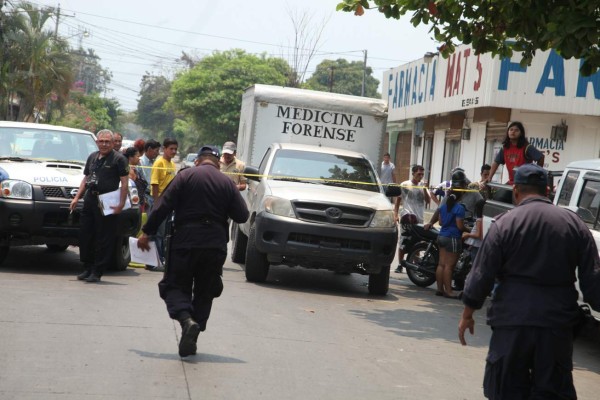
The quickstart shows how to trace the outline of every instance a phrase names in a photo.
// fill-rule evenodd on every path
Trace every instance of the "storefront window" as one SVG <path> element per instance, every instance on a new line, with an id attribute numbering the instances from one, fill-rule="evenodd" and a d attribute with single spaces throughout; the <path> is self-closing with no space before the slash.
<path id="1" fill-rule="evenodd" d="M 485 152 L 486 156 L 485 163 L 491 166 L 497 154 L 502 147 L 502 140 L 488 140 L 486 143 L 486 150 Z M 493 178 L 492 176 L 490 181 L 502 183 L 502 174 L 504 169 L 504 165 L 500 164 Z"/>
<path id="2" fill-rule="evenodd" d="M 445 150 L 444 159 L 445 160 L 443 174 L 444 180 L 446 177 L 450 177 L 450 173 L 453 168 L 459 166 L 460 154 L 460 140 L 446 140 L 445 146 Z"/>

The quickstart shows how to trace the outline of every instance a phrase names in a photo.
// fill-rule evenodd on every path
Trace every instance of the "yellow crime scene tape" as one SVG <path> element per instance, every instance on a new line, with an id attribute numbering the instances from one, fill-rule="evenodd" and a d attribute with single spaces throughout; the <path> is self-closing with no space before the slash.
<path id="1" fill-rule="evenodd" d="M 323 182 L 340 183 L 360 185 L 371 186 L 376 186 L 380 184 L 373 182 L 356 181 L 337 179 L 307 177 L 276 175 L 256 174 L 245 174 L 237 172 L 221 172 L 227 175 L 238 176 L 262 178 L 280 180 L 290 179 L 288 180 L 310 181 Z M 441 189 L 448 192 L 451 188 L 440 188 L 436 186 L 433 187 L 429 186 L 411 186 L 394 183 L 392 184 L 381 184 L 384 186 L 390 186 L 411 189 L 420 189 L 425 188 L 432 190 Z M 144 168 L 149 169 L 153 168 L 158 169 L 167 169 L 171 170 L 173 168 L 145 166 L 135 165 L 129 165 L 138 168 Z M 479 189 L 462 189 L 454 188 L 453 191 L 470 192 L 479 192 Z"/>

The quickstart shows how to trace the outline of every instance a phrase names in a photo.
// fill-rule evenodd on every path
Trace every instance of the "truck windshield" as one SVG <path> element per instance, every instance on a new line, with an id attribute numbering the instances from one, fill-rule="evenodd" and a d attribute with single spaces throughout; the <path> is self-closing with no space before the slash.
<path id="1" fill-rule="evenodd" d="M 327 185 L 332 185 L 376 192 L 380 191 L 375 174 L 369 162 L 365 159 L 332 154 L 287 149 L 283 149 L 276 152 L 269 174 L 271 179 L 282 180 L 304 181 Z"/>
<path id="2" fill-rule="evenodd" d="M 88 134 L 75 132 L 27 128 L 7 127 L 0 127 L 0 158 L 4 157 L 17 158 L 42 161 L 46 160 L 61 161 L 71 161 L 81 163 L 85 163 L 89 154 L 98 149 L 92 134 Z"/>

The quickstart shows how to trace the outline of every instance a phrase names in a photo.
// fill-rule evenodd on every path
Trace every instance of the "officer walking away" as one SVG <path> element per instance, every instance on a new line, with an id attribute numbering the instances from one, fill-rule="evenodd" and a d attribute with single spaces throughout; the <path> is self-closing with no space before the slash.
<path id="1" fill-rule="evenodd" d="M 246 178 L 242 174 L 245 167 L 244 163 L 236 158 L 237 148 L 234 142 L 229 141 L 224 143 L 223 147 L 222 156 L 220 160 L 220 170 L 224 173 L 235 183 L 238 190 L 242 191 L 246 189 Z"/>
<path id="2" fill-rule="evenodd" d="M 459 325 L 459 337 L 461 344 L 466 345 L 464 334 L 467 329 L 474 334 L 473 312 L 481 308 L 496 279 L 499 283 L 487 314 L 487 322 L 493 329 L 487 357 L 484 380 L 484 396 L 491 399 L 577 399 L 572 377 L 573 327 L 578 321 L 578 294 L 575 283 L 578 278 L 584 301 L 596 310 L 600 310 L 600 260 L 595 242 L 588 228 L 575 213 L 554 205 L 545 196 L 548 175 L 541 166 L 526 163 L 518 168 L 514 176 L 514 196 L 517 206 L 509 212 L 502 214 L 490 228 L 483 242 L 465 286 L 462 299 L 465 306 Z"/>
<path id="3" fill-rule="evenodd" d="M 182 171 L 174 178 L 142 229 L 143 233 L 138 240 L 138 248 L 149 250 L 148 244 L 150 237 L 156 233 L 161 222 L 173 211 L 175 212 L 174 232 L 167 250 L 167 269 L 159 285 L 160 296 L 165 302 L 170 318 L 180 321 L 182 332 L 179 347 L 179 354 L 182 358 L 196 353 L 196 344 L 198 333 L 205 330 L 212 306 L 213 298 L 219 297 L 223 289 L 222 277 L 223 265 L 226 259 L 228 236 L 228 217 L 237 223 L 244 223 L 249 215 L 245 202 L 233 182 L 219 171 L 219 149 L 213 146 L 203 146 L 198 154 L 199 165 Z"/>
<path id="4" fill-rule="evenodd" d="M 82 195 L 84 203 L 80 219 L 81 228 L 80 233 L 80 259 L 84 264 L 84 270 L 76 279 L 92 283 L 99 282 L 103 273 L 109 266 L 114 253 L 118 214 L 123 210 L 128 192 L 128 177 L 129 171 L 128 160 L 119 152 L 113 149 L 114 144 L 113 133 L 106 129 L 98 132 L 96 141 L 99 149 L 88 157 L 84 170 L 84 176 L 77 193 L 70 204 L 71 213 L 75 209 Z M 104 216 L 99 206 L 99 195 L 119 189 L 119 183 L 121 186 L 119 206 L 113 207 L 114 213 L 110 215 Z"/>

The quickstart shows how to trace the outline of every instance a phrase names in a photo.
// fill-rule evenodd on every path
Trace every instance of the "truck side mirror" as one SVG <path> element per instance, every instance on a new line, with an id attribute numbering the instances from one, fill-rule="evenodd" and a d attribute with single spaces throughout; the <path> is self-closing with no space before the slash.
<path id="1" fill-rule="evenodd" d="M 256 182 L 260 181 L 259 171 L 258 168 L 251 166 L 246 166 L 244 170 L 243 171 L 243 175 L 249 180 L 258 181 Z"/>

